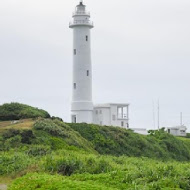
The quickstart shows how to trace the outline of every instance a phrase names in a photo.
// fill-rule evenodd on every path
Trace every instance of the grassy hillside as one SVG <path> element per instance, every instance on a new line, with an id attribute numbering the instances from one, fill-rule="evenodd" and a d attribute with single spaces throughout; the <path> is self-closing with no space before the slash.
<path id="1" fill-rule="evenodd" d="M 0 122 L 0 134 L 9 129 L 17 129 L 21 130 L 32 129 L 33 125 L 34 125 L 35 121 L 34 119 L 23 119 L 25 120 L 20 120 L 14 123 L 15 122 L 10 121 L 6 121 Z"/>
<path id="2" fill-rule="evenodd" d="M 111 190 L 118 189 L 150 190 L 173 189 L 190 189 L 190 165 L 189 161 L 190 157 L 190 139 L 176 138 L 162 131 L 153 132 L 148 136 L 144 136 L 133 133 L 132 131 L 119 128 L 93 125 L 83 124 L 67 124 L 56 119 L 26 119 L 14 124 L 10 122 L 0 122 L 0 185 L 5 183 L 9 185 L 9 190 L 31 190 L 35 189 L 48 190 L 79 189 L 77 190 L 106 189 Z"/>
<path id="3" fill-rule="evenodd" d="M 10 150 L 13 148 L 19 151 L 25 148 L 29 149 L 30 147 L 39 148 L 40 148 L 41 145 L 43 149 L 45 146 L 53 150 L 61 149 L 65 148 L 65 149 L 69 148 L 74 149 L 78 148 L 80 149 L 87 150 L 85 151 L 96 153 L 96 152 L 93 148 L 92 144 L 81 136 L 80 134 L 64 123 L 58 120 L 44 119 L 39 119 L 31 122 L 32 125 L 28 125 L 30 120 L 25 120 L 20 124 L 13 125 L 5 127 L 4 125 L 3 129 L 4 129 L 1 134 L 0 143 L 0 150 L 5 151 Z M 26 128 L 22 127 L 26 124 Z M 0 126 L 1 126 L 1 122 L 0 121 Z M 1 127 L 0 128 L 1 131 Z"/>
<path id="4" fill-rule="evenodd" d="M 82 137 L 89 141 L 93 144 L 95 150 L 102 154 L 108 154 L 116 156 L 126 155 L 129 156 L 142 157 L 146 157 L 165 160 L 169 159 L 173 159 L 181 161 L 185 161 L 190 160 L 190 141 L 183 138 L 184 140 L 175 137 L 171 135 L 164 132 L 164 130 L 156 131 L 147 136 L 136 134 L 129 130 L 124 129 L 117 127 L 101 126 L 90 124 L 92 125 L 84 124 L 77 124 L 71 123 L 73 124 L 68 124 L 70 127 L 80 133 Z"/>
<path id="5" fill-rule="evenodd" d="M 0 106 L 0 121 L 7 121 L 23 119 L 32 118 L 36 118 L 40 117 L 44 118 L 48 118 L 50 117 L 49 113 L 43 110 L 26 105 L 18 103 L 12 103 L 8 104 L 4 104 Z"/>

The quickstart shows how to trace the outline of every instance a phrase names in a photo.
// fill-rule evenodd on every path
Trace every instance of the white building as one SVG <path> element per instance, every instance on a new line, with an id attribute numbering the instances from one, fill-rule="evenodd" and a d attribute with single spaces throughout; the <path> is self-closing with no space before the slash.
<path id="1" fill-rule="evenodd" d="M 167 128 L 167 132 L 170 134 L 174 135 L 175 136 L 181 136 L 185 137 L 187 134 L 186 130 L 187 132 L 187 127 L 183 125 L 180 126 L 172 127 Z"/>
<path id="2" fill-rule="evenodd" d="M 129 128 L 129 108 L 129 104 L 119 104 L 111 103 L 109 104 L 105 104 L 95 105 L 94 108 L 93 123 L 101 125 L 114 126 L 118 126 L 126 128 Z"/>
<path id="3" fill-rule="evenodd" d="M 147 129 L 143 128 L 129 128 L 135 133 L 137 133 L 143 135 L 148 135 L 148 133 Z"/>
<path id="4" fill-rule="evenodd" d="M 73 91 L 71 111 L 71 118 L 72 122 L 77 123 L 93 123 L 103 125 L 110 125 L 123 127 L 128 128 L 129 126 L 129 114 L 128 110 L 129 104 L 108 104 L 93 106 L 92 97 L 92 77 L 91 54 L 91 35 L 90 31 L 93 27 L 93 22 L 90 21 L 90 13 L 86 11 L 86 7 L 83 3 L 83 1 L 80 1 L 79 5 L 77 5 L 75 10 L 73 14 L 73 19 L 70 23 L 69 27 L 73 29 Z"/>

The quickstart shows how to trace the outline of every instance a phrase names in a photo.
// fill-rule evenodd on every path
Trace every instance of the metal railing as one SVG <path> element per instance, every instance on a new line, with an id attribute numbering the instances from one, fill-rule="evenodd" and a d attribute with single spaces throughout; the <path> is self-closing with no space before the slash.
<path id="1" fill-rule="evenodd" d="M 88 20 L 78 20 L 76 21 L 72 21 L 68 24 L 71 26 L 72 25 L 79 25 L 77 24 L 81 25 L 79 24 L 89 25 L 93 26 L 93 22 Z"/>
<path id="2" fill-rule="evenodd" d="M 73 16 L 81 15 L 85 15 L 90 16 L 90 12 L 84 11 L 75 11 L 74 13 L 73 11 Z"/>
<path id="3" fill-rule="evenodd" d="M 118 119 L 128 119 L 128 118 L 127 114 L 118 114 Z"/>

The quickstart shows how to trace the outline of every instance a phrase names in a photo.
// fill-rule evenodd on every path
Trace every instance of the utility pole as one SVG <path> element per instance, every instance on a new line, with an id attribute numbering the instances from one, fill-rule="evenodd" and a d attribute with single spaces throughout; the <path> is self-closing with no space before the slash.
<path id="1" fill-rule="evenodd" d="M 183 113 L 181 111 L 180 116 L 180 124 L 182 127 L 183 123 Z"/>
<path id="2" fill-rule="evenodd" d="M 155 105 L 153 100 L 153 125 L 154 131 L 156 128 L 155 115 Z"/>
<path id="3" fill-rule="evenodd" d="M 158 130 L 160 130 L 160 103 L 158 98 Z"/>

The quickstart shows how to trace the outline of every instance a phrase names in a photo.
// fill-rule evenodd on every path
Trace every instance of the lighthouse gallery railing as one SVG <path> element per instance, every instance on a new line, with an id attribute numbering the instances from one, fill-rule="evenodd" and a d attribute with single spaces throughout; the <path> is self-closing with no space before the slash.
<path id="1" fill-rule="evenodd" d="M 93 27 L 93 22 L 88 20 L 74 20 L 76 21 L 72 21 L 68 24 L 71 26 L 72 25 L 79 24 L 83 24 L 92 25 Z"/>

